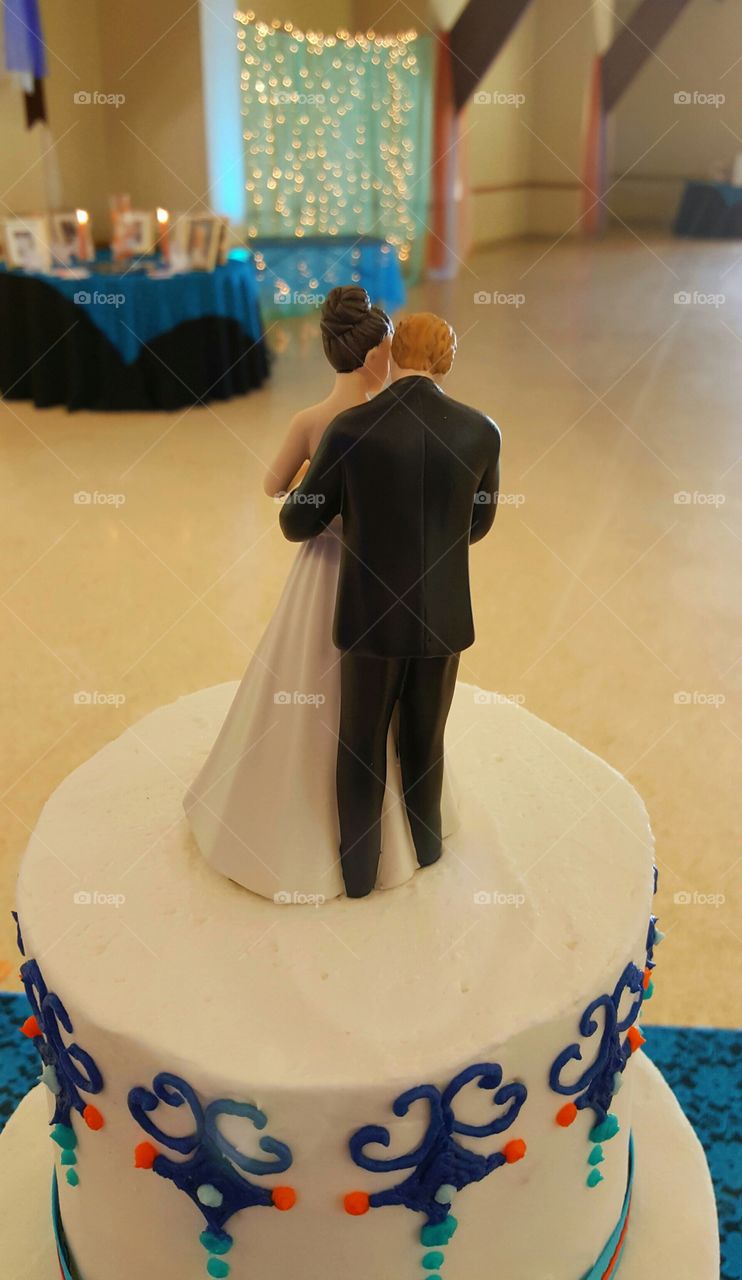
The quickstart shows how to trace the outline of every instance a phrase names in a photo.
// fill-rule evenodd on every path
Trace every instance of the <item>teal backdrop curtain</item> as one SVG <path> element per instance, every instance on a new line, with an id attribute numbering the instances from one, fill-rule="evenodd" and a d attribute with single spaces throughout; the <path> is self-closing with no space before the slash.
<path id="1" fill-rule="evenodd" d="M 384 238 L 394 245 L 411 279 L 421 274 L 427 230 L 432 134 L 433 41 L 432 37 L 333 36 L 299 32 L 290 25 L 269 26 L 241 17 L 237 34 L 242 59 L 241 88 L 245 148 L 246 222 L 251 236 L 371 235 Z"/>

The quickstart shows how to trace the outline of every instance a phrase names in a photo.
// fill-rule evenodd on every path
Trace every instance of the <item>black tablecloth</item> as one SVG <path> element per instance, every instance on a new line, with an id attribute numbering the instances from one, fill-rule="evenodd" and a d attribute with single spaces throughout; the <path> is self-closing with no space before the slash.
<path id="1" fill-rule="evenodd" d="M 223 316 L 206 316 L 185 321 L 148 341 L 134 362 L 125 362 L 113 344 L 80 307 L 38 277 L 0 271 L 0 393 L 9 400 L 31 400 L 40 408 L 63 404 L 70 410 L 174 410 L 200 402 L 227 399 L 261 385 L 269 373 L 265 339 L 248 335 L 238 320 Z"/>
<path id="2" fill-rule="evenodd" d="M 725 183 L 690 182 L 686 186 L 675 222 L 674 230 L 677 235 L 700 238 L 742 238 L 742 189 Z"/>

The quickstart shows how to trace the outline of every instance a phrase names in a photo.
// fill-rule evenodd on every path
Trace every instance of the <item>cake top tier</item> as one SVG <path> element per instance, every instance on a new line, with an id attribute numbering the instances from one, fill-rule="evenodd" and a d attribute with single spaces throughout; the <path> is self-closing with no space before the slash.
<path id="1" fill-rule="evenodd" d="M 42 961 L 48 986 L 75 999 L 76 1029 L 83 1020 L 127 1039 L 143 1033 L 168 1062 L 200 1060 L 214 1069 L 243 1060 L 256 1087 L 275 1079 L 356 1085 L 379 1075 L 408 1082 L 423 1061 L 432 1077 L 437 1064 L 450 1064 L 452 1045 L 465 1057 L 580 1006 L 593 974 L 596 990 L 625 963 L 627 939 L 644 937 L 652 896 L 652 840 L 644 805 L 631 785 L 601 760 L 521 707 L 459 684 L 448 729 L 449 759 L 458 784 L 462 821 L 445 858 L 404 885 L 355 902 L 340 898 L 319 905 L 276 905 L 239 887 L 212 870 L 198 853 L 182 810 L 182 794 L 204 758 L 235 692 L 232 684 L 200 691 L 152 713 L 70 775 L 46 804 L 22 865 L 17 903 L 27 940 Z"/>

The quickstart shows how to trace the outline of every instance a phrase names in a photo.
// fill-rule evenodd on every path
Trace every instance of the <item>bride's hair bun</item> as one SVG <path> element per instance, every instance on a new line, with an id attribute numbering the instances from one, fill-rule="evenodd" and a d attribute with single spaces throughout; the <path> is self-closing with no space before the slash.
<path id="1" fill-rule="evenodd" d="M 330 291 L 322 307 L 320 325 L 325 354 L 332 367 L 338 372 L 350 372 L 362 367 L 369 352 L 380 344 L 394 330 L 391 321 L 384 311 L 373 305 L 366 290 L 359 286 L 337 286 Z"/>

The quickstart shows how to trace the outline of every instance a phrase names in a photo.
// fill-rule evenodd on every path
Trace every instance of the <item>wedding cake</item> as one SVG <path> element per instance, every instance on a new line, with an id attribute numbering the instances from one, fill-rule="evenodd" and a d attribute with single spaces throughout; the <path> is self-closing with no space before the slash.
<path id="1" fill-rule="evenodd" d="M 460 684 L 449 721 L 448 752 L 459 786 L 460 825 L 443 860 L 400 887 L 362 899 L 288 906 L 251 894 L 212 870 L 200 856 L 182 811 L 182 790 L 199 771 L 234 696 L 233 684 L 204 690 L 146 717 L 69 776 L 45 806 L 22 865 L 18 893 L 22 972 L 32 1009 L 24 1030 L 39 1048 L 48 1098 L 63 1264 L 78 1280 L 190 1280 L 202 1276 L 277 1280 L 300 1274 L 326 1280 L 451 1276 L 464 1280 L 573 1280 L 611 1275 L 632 1233 L 632 1190 L 641 1177 L 642 1133 L 634 1131 L 634 1096 L 642 1081 L 642 1005 L 653 994 L 656 945 L 652 837 L 643 803 L 629 784 L 599 759 L 516 704 Z"/>
<path id="2" fill-rule="evenodd" d="M 487 416 L 446 396 L 438 383 L 452 365 L 457 339 L 447 322 L 428 313 L 405 318 L 396 329 L 360 288 L 333 289 L 322 310 L 323 348 L 337 375 L 330 397 L 296 419 L 265 484 L 274 493 L 309 466 L 281 508 L 281 529 L 301 547 L 271 623 L 241 683 L 200 690 L 148 715 L 68 777 L 45 806 L 22 863 L 17 894 L 18 941 L 30 1011 L 22 1029 L 38 1050 L 54 1151 L 51 1231 L 64 1280 L 296 1280 L 607 1280 L 621 1267 L 626 1280 L 656 1274 L 712 1280 L 718 1259 L 708 1176 L 699 1146 L 656 1073 L 642 1059 L 641 1013 L 653 994 L 659 932 L 652 906 L 658 882 L 648 816 L 635 790 L 609 766 L 514 702 L 457 681 L 461 653 L 474 641 L 467 549 L 493 525 L 498 497 L 500 434 Z M 39 1203 L 38 1102 L 28 1102 L 4 1139 L 20 1206 L 8 1247 L 12 1280 L 48 1280 L 47 1254 L 29 1254 Z M 684 1190 L 694 1198 L 695 1224 L 678 1233 L 671 1214 Z"/>

